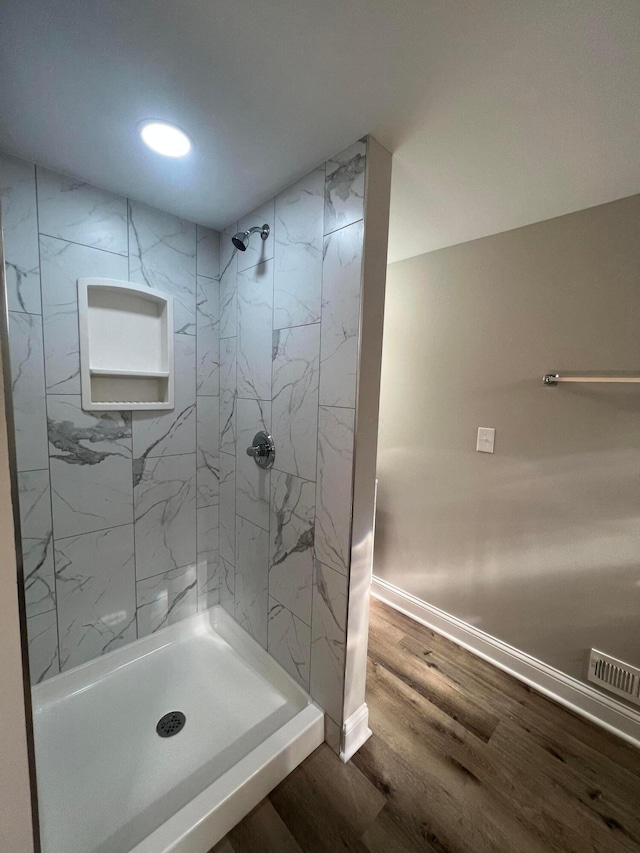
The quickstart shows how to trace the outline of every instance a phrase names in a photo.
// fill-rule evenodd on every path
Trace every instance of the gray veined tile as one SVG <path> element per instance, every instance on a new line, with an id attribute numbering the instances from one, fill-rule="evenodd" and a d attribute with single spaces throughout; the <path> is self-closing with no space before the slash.
<path id="1" fill-rule="evenodd" d="M 231 616 L 235 618 L 235 567 L 219 557 L 219 595 L 220 603 Z"/>
<path id="2" fill-rule="evenodd" d="M 218 551 L 218 539 L 219 535 L 218 530 L 218 506 L 209 506 L 197 509 L 197 553 L 206 552 Z"/>
<path id="3" fill-rule="evenodd" d="M 198 277 L 197 282 L 197 395 L 219 396 L 220 390 L 220 379 L 219 375 L 220 359 L 219 324 L 219 282 L 204 278 Z"/>
<path id="4" fill-rule="evenodd" d="M 289 327 L 319 322 L 321 315 L 322 272 L 325 168 L 323 167 L 310 173 L 275 198 L 274 303 L 274 329 Z"/>
<path id="5" fill-rule="evenodd" d="M 237 392 L 239 397 L 271 400 L 271 362 L 272 340 L 273 290 L 273 261 L 267 261 L 238 274 Z"/>
<path id="6" fill-rule="evenodd" d="M 127 199 L 79 180 L 37 166 L 39 228 L 41 233 L 88 246 L 126 255 L 128 251 L 127 220 Z"/>
<path id="7" fill-rule="evenodd" d="M 175 332 L 185 334 L 196 334 L 196 228 L 195 224 L 137 202 L 129 201 L 129 276 L 130 280 L 158 290 L 173 297 Z"/>
<path id="8" fill-rule="evenodd" d="M 347 577 L 319 563 L 316 563 L 314 575 L 310 692 L 315 701 L 340 725 L 342 721 L 345 657 L 347 602 Z"/>
<path id="9" fill-rule="evenodd" d="M 50 464 L 54 530 L 56 539 L 131 523 L 133 510 L 132 485 L 131 429 L 130 414 L 117 412 L 87 413 L 81 409 L 79 396 L 65 396 L 61 395 L 48 398 Z"/>
<path id="10" fill-rule="evenodd" d="M 238 266 L 237 257 L 238 253 L 230 240 L 237 231 L 237 223 L 233 223 L 221 233 L 220 250 L 220 294 L 219 298 L 220 318 L 220 338 L 236 337 L 237 307 L 237 278 Z"/>
<path id="11" fill-rule="evenodd" d="M 268 615 L 268 575 L 269 537 L 267 532 L 237 515 L 236 546 L 235 600 L 235 619 L 263 648 L 267 649 Z"/>
<path id="12" fill-rule="evenodd" d="M 59 673 L 58 639 L 57 624 L 57 613 L 54 609 L 27 619 L 27 633 L 29 652 L 29 664 L 31 684 L 35 685 Z"/>
<path id="13" fill-rule="evenodd" d="M 220 555 L 230 566 L 235 566 L 236 528 L 236 457 L 226 453 L 220 453 L 220 492 L 219 515 L 219 549 Z"/>
<path id="14" fill-rule="evenodd" d="M 60 669 L 66 670 L 120 647 L 136 638 L 136 611 L 133 524 L 85 534 L 64 539 L 55 539 L 56 582 L 58 605 L 58 626 L 60 642 Z"/>
<path id="15" fill-rule="evenodd" d="M 363 222 L 358 222 L 334 233 L 325 238 L 325 252 L 323 268 L 323 286 L 320 367 L 320 405 L 355 407 L 357 376 L 363 234 Z"/>
<path id="16" fill-rule="evenodd" d="M 35 166 L 0 151 L 0 202 L 2 217 L 7 297 L 9 311 L 41 313 L 39 267 L 38 232 L 36 199 Z"/>
<path id="17" fill-rule="evenodd" d="M 196 250 L 197 258 L 197 275 L 206 277 L 212 279 L 219 277 L 220 269 L 220 233 L 212 229 L 199 225 L 196 226 L 197 244 Z"/>
<path id="18" fill-rule="evenodd" d="M 260 431 L 271 432 L 271 402 L 241 399 L 237 401 L 238 411 L 238 437 L 239 449 L 236 466 L 236 513 L 242 516 L 265 530 L 269 530 L 270 469 L 261 469 L 252 457 L 246 454 L 247 448 L 253 445 L 254 436 Z"/>
<path id="19" fill-rule="evenodd" d="M 220 451 L 235 455 L 236 451 L 236 378 L 237 368 L 236 345 L 237 341 L 235 337 L 221 340 L 220 345 Z"/>
<path id="20" fill-rule="evenodd" d="M 141 580 L 161 573 L 191 565 L 196 566 L 196 454 L 145 459 L 136 474 L 136 482 L 134 490 L 135 518 L 136 569 L 137 580 Z"/>
<path id="21" fill-rule="evenodd" d="M 316 466 L 319 372 L 320 328 L 317 324 L 273 331 L 272 427 L 277 443 L 277 456 L 275 464 L 278 470 L 297 475 L 309 480 L 315 480 Z"/>
<path id="22" fill-rule="evenodd" d="M 238 221 L 238 231 L 245 231 L 255 226 L 262 227 L 265 223 L 270 227 L 270 234 L 264 242 L 256 232 L 251 238 L 247 250 L 243 252 L 238 252 L 238 271 L 240 272 L 272 258 L 274 253 L 274 200 L 271 199 L 249 213 Z"/>
<path id="23" fill-rule="evenodd" d="M 51 394 L 80 394 L 80 382 L 77 283 L 79 277 L 99 277 L 126 281 L 128 277 L 128 258 L 95 248 L 80 245 L 48 236 L 41 236 L 40 241 L 44 338 L 47 392 Z"/>
<path id="24" fill-rule="evenodd" d="M 316 502 L 315 553 L 318 560 L 346 575 L 350 562 L 350 533 L 352 498 L 352 470 L 354 423 L 354 410 L 319 407 L 318 465 L 317 469 Z"/>
<path id="25" fill-rule="evenodd" d="M 219 504 L 220 466 L 220 453 L 219 449 L 220 437 L 219 420 L 220 398 L 199 396 L 197 400 L 197 503 L 198 507 L 213 506 Z"/>
<path id="26" fill-rule="evenodd" d="M 49 469 L 44 470 L 23 472 L 18 475 L 19 499 L 27 617 L 48 611 L 55 607 L 55 590 L 53 544 L 53 531 L 51 513 L 51 499 L 49 477 Z"/>
<path id="27" fill-rule="evenodd" d="M 326 168 L 324 233 L 327 234 L 363 218 L 364 212 L 366 141 L 360 140 L 327 161 Z"/>
<path id="28" fill-rule="evenodd" d="M 138 581 L 136 585 L 137 605 L 138 636 L 142 637 L 196 614 L 198 609 L 198 589 L 197 566 L 195 560 L 192 565 L 175 569 Z"/>
<path id="29" fill-rule="evenodd" d="M 9 342 L 12 382 L 12 398 L 14 413 L 17 463 L 18 471 L 41 469 L 48 467 L 47 439 L 47 420 L 45 394 L 42 334 L 42 320 L 40 316 L 17 312 L 9 312 Z"/>
<path id="30" fill-rule="evenodd" d="M 196 388 L 195 379 L 196 357 L 196 339 L 189 335 L 176 335 L 174 347 L 175 390 L 174 409 L 159 413 L 141 411 L 133 412 L 132 422 L 133 436 L 133 452 L 136 459 L 151 457 L 192 453 L 196 452 Z"/>
<path id="31" fill-rule="evenodd" d="M 198 553 L 197 572 L 198 582 L 197 586 L 198 594 L 198 610 L 203 611 L 220 603 L 220 582 L 219 557 L 216 551 Z"/>
<path id="32" fill-rule="evenodd" d="M 269 577 L 269 593 L 307 624 L 311 624 L 314 549 L 315 484 L 272 469 L 271 480 L 270 568 Z"/>
<path id="33" fill-rule="evenodd" d="M 268 652 L 305 690 L 309 691 L 309 682 L 311 647 L 311 628 L 270 596 L 269 601 Z"/>

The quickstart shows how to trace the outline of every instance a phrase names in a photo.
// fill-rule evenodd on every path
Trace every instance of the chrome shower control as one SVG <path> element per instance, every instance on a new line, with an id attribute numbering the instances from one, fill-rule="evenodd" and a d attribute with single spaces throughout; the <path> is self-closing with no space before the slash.
<path id="1" fill-rule="evenodd" d="M 257 465 L 263 469 L 268 469 L 274 464 L 275 458 L 275 445 L 272 437 L 264 431 L 260 431 L 254 436 L 253 445 L 246 450 L 247 455 L 252 456 Z"/>

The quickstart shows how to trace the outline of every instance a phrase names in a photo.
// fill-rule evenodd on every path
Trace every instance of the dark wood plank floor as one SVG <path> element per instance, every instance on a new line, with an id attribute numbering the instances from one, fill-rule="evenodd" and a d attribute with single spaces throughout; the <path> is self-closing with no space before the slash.
<path id="1" fill-rule="evenodd" d="M 404 853 L 409 850 L 454 853 L 640 853 L 640 752 L 550 701 L 452 643 L 374 600 L 371 611 L 368 692 L 372 737 L 347 766 L 323 744 L 215 848 L 212 853 L 329 853 L 340 851 L 363 853 Z"/>

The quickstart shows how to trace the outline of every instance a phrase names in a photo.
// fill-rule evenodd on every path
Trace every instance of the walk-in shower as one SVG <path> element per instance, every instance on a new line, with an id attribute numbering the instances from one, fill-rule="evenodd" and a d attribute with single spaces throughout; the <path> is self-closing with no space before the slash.
<path id="1" fill-rule="evenodd" d="M 15 420 L 14 468 L 17 476 L 24 576 L 24 613 L 32 693 L 35 776 L 42 853 L 205 853 L 325 739 L 346 761 L 369 735 L 363 689 L 376 449 L 365 444 L 354 466 L 355 445 L 377 406 L 377 386 L 358 381 L 361 359 L 376 372 L 376 358 L 367 347 L 380 339 L 382 315 L 362 325 L 365 222 L 376 222 L 366 200 L 368 150 L 382 156 L 376 144 L 362 139 L 220 232 L 0 152 L 0 188 L 7 274 L 3 296 L 9 317 L 2 345 L 13 376 L 8 398 Z M 368 292 L 384 286 L 386 243 L 376 238 Z M 348 619 L 358 637 L 347 643 Z"/>

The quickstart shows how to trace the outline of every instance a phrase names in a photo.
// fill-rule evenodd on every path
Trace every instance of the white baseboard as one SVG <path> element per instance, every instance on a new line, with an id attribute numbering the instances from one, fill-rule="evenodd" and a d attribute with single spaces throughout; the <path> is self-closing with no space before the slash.
<path id="1" fill-rule="evenodd" d="M 562 705 L 635 746 L 640 749 L 640 714 L 586 684 L 581 682 L 448 614 L 381 579 L 373 576 L 370 594 L 392 607 L 444 636 Z"/>
<path id="2" fill-rule="evenodd" d="M 350 760 L 357 750 L 371 737 L 372 733 L 368 725 L 369 710 L 365 702 L 344 722 L 342 730 L 342 747 L 340 753 L 340 759 L 345 763 Z"/>

